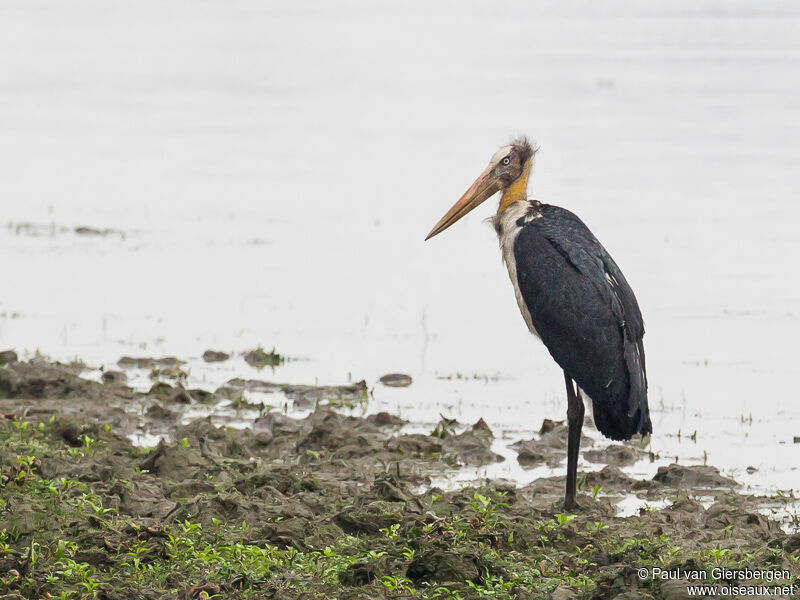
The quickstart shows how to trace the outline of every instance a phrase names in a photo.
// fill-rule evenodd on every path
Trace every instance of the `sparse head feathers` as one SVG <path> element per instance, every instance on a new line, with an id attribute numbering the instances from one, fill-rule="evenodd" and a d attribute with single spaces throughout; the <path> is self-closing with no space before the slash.
<path id="1" fill-rule="evenodd" d="M 514 147 L 519 151 L 524 158 L 523 162 L 527 161 L 535 155 L 540 149 L 540 145 L 534 140 L 529 139 L 526 135 L 522 135 L 514 139 L 512 139 L 508 147 Z"/>

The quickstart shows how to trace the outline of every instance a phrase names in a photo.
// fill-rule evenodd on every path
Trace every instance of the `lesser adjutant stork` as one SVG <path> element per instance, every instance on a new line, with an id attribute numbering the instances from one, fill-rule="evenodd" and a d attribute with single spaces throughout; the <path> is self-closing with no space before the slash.
<path id="1" fill-rule="evenodd" d="M 426 240 L 443 231 L 497 192 L 502 194 L 493 223 L 521 313 L 531 333 L 540 338 L 563 371 L 567 390 L 568 445 L 565 509 L 575 511 L 577 466 L 584 411 L 582 393 L 591 398 L 595 424 L 602 434 L 614 440 L 628 440 L 635 434 L 647 435 L 652 432 L 647 399 L 647 383 L 643 342 L 644 329 L 642 316 L 634 293 L 614 260 L 583 222 L 569 210 L 528 199 L 527 188 L 538 148 L 522 137 L 494 153 L 485 170 L 428 234 Z"/>

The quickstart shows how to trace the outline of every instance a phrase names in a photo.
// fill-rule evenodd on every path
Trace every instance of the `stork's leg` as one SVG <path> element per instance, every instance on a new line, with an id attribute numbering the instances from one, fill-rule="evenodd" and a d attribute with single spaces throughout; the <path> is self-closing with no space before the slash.
<path id="1" fill-rule="evenodd" d="M 584 405 L 577 386 L 573 386 L 573 381 L 565 371 L 564 375 L 567 390 L 568 406 L 567 414 L 568 422 L 568 444 L 565 510 L 572 511 L 578 508 L 576 499 L 577 477 L 577 467 L 581 434 L 585 410 Z"/>

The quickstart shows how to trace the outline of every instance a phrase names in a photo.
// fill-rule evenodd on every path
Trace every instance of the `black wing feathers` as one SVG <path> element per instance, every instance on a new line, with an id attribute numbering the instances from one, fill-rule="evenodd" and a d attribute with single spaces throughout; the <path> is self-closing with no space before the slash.
<path id="1" fill-rule="evenodd" d="M 646 398 L 647 388 L 643 343 L 644 326 L 636 298 L 620 269 L 600 243 L 578 217 L 565 209 L 541 204 L 539 217 L 528 221 L 516 239 L 514 250 L 520 290 L 530 312 L 534 326 L 555 360 L 593 400 L 596 425 L 603 434 L 614 439 L 628 439 L 637 432 L 644 434 L 652 432 Z"/>

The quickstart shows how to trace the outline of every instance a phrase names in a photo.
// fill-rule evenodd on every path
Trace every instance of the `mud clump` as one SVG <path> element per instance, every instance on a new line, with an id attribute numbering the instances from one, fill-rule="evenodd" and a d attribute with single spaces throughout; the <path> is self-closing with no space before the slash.
<path id="1" fill-rule="evenodd" d="M 166 382 L 157 381 L 153 384 L 147 394 L 149 397 L 156 398 L 167 402 L 188 404 L 192 402 L 192 399 L 188 392 L 180 385 L 174 387 Z"/>
<path id="2" fill-rule="evenodd" d="M 342 585 L 349 587 L 356 587 L 366 585 L 375 581 L 379 578 L 394 571 L 394 560 L 390 557 L 381 557 L 377 559 L 360 561 L 351 565 L 341 573 L 339 575 L 339 580 Z"/>
<path id="3" fill-rule="evenodd" d="M 156 359 L 148 357 L 134 357 L 124 356 L 118 360 L 118 366 L 124 369 L 138 368 L 143 369 L 152 369 L 158 367 L 178 367 L 185 362 L 175 357 L 165 357 Z"/>
<path id="4" fill-rule="evenodd" d="M 358 384 L 334 389 L 237 380 L 230 391 L 269 387 L 310 399 L 315 409 L 299 420 L 277 412 L 256 416 L 248 429 L 231 429 L 207 417 L 182 424 L 185 404 L 167 400 L 178 385 L 137 393 L 116 380 L 100 383 L 84 380 L 64 365 L 13 362 L 0 367 L 0 379 L 10 397 L 0 400 L 0 411 L 14 406 L 18 420 L 0 418 L 0 597 L 191 598 L 395 598 L 608 599 L 685 597 L 685 586 L 637 576 L 639 568 L 763 567 L 789 574 L 764 585 L 783 585 L 800 575 L 796 554 L 800 551 L 800 539 L 760 513 L 764 500 L 736 493 L 715 469 L 672 465 L 659 471 L 654 480 L 634 480 L 611 463 L 600 471 L 579 474 L 581 512 L 563 515 L 564 477 L 541 478 L 521 488 L 496 482 L 447 490 L 430 487 L 430 478 L 453 472 L 453 466 L 498 460 L 491 449 L 495 436 L 482 420 L 467 428 L 449 419 L 429 435 L 399 432 L 405 421 L 383 412 L 363 418 L 339 413 L 324 402 L 366 390 Z M 616 517 L 618 496 L 638 486 L 651 498 L 668 500 L 667 506 L 624 518 Z M 560 445 L 563 426 L 550 422 L 535 440 L 542 454 Z M 133 446 L 129 436 L 159 426 L 163 439 L 149 449 Z M 594 486 L 604 490 L 594 498 L 588 493 Z M 191 390 L 185 390 L 193 407 L 197 402 Z"/>
<path id="5" fill-rule="evenodd" d="M 388 446 L 389 449 L 404 454 L 422 457 L 433 457 L 441 454 L 444 446 L 439 438 L 422 434 L 409 434 L 400 436 L 389 441 Z"/>
<path id="6" fill-rule="evenodd" d="M 126 388 L 105 386 L 101 384 L 81 378 L 75 369 L 61 365 L 32 361 L 9 363 L 0 368 L 0 399 L 46 399 L 91 398 L 105 398 L 109 396 L 133 396 L 132 392 Z"/>
<path id="7" fill-rule="evenodd" d="M 545 464 L 551 467 L 556 467 L 565 459 L 567 451 L 568 429 L 566 422 L 555 422 L 549 419 L 544 419 L 538 437 L 530 440 L 521 440 L 510 446 L 518 452 L 517 460 L 523 467 L 530 467 Z M 588 436 L 581 434 L 581 448 L 589 448 L 593 442 Z"/>
<path id="8" fill-rule="evenodd" d="M 625 474 L 617 467 L 613 465 L 608 465 L 601 470 L 591 472 L 586 475 L 586 485 L 592 488 L 596 486 L 606 490 L 610 490 L 622 492 L 630 490 L 634 480 Z"/>
<path id="9" fill-rule="evenodd" d="M 465 582 L 482 583 L 484 569 L 479 556 L 466 556 L 450 551 L 434 551 L 425 552 L 411 561 L 406 570 L 406 574 L 409 579 L 417 583 L 425 582 L 462 584 Z"/>
<path id="10" fill-rule="evenodd" d="M 204 352 L 202 356 L 203 360 L 208 363 L 222 362 L 226 361 L 230 358 L 230 354 L 220 351 L 211 350 L 209 349 Z"/>
<path id="11" fill-rule="evenodd" d="M 380 383 L 388 387 L 409 387 L 413 382 L 412 377 L 406 374 L 400 373 L 391 373 L 381 376 L 379 379 Z"/>
<path id="12" fill-rule="evenodd" d="M 796 555 L 800 555 L 800 533 L 797 533 L 786 538 L 783 542 L 783 548 L 788 552 Z"/>
<path id="13" fill-rule="evenodd" d="M 444 437 L 442 441 L 444 455 L 452 465 L 474 465 L 478 466 L 505 461 L 504 457 L 495 453 L 490 449 L 495 438 L 491 430 L 482 418 L 471 427 L 458 435 Z"/>
<path id="14" fill-rule="evenodd" d="M 664 467 L 659 467 L 657 473 L 652 480 L 673 488 L 732 488 L 738 485 L 735 481 L 720 474 L 716 467 L 699 465 L 687 466 L 674 464 Z"/>
<path id="15" fill-rule="evenodd" d="M 12 350 L 6 350 L 4 351 L 0 351 L 0 366 L 10 363 L 17 362 L 18 360 L 18 356 L 16 352 Z"/>
<path id="16" fill-rule="evenodd" d="M 103 372 L 101 377 L 103 382 L 109 384 L 114 384 L 123 385 L 127 383 L 127 376 L 125 372 L 121 371 L 112 370 L 108 370 Z"/>
<path id="17" fill-rule="evenodd" d="M 459 423 L 448 419 L 443 419 L 430 435 L 422 434 L 410 434 L 400 435 L 391 439 L 386 446 L 390 451 L 421 458 L 439 459 L 451 466 L 473 465 L 478 466 L 505 461 L 504 457 L 495 453 L 491 449 L 494 438 L 492 431 L 482 419 L 459 434 L 454 433 Z"/>
<path id="18" fill-rule="evenodd" d="M 368 421 L 380 427 L 393 427 L 395 428 L 400 427 L 407 423 L 407 421 L 401 418 L 383 411 L 366 417 Z"/>
<path id="19" fill-rule="evenodd" d="M 318 386 L 276 383 L 253 379 L 247 380 L 237 378 L 229 381 L 223 386 L 216 390 L 216 396 L 231 398 L 240 397 L 243 392 L 270 393 L 280 392 L 293 402 L 294 407 L 301 410 L 311 408 L 323 403 L 333 406 L 351 407 L 366 402 L 368 395 L 366 382 L 362 380 L 354 384 L 341 386 Z"/>
<path id="20" fill-rule="evenodd" d="M 631 465 L 650 454 L 631 445 L 613 444 L 601 449 L 591 449 L 583 452 L 583 457 L 590 462 L 610 465 L 623 466 Z"/>

